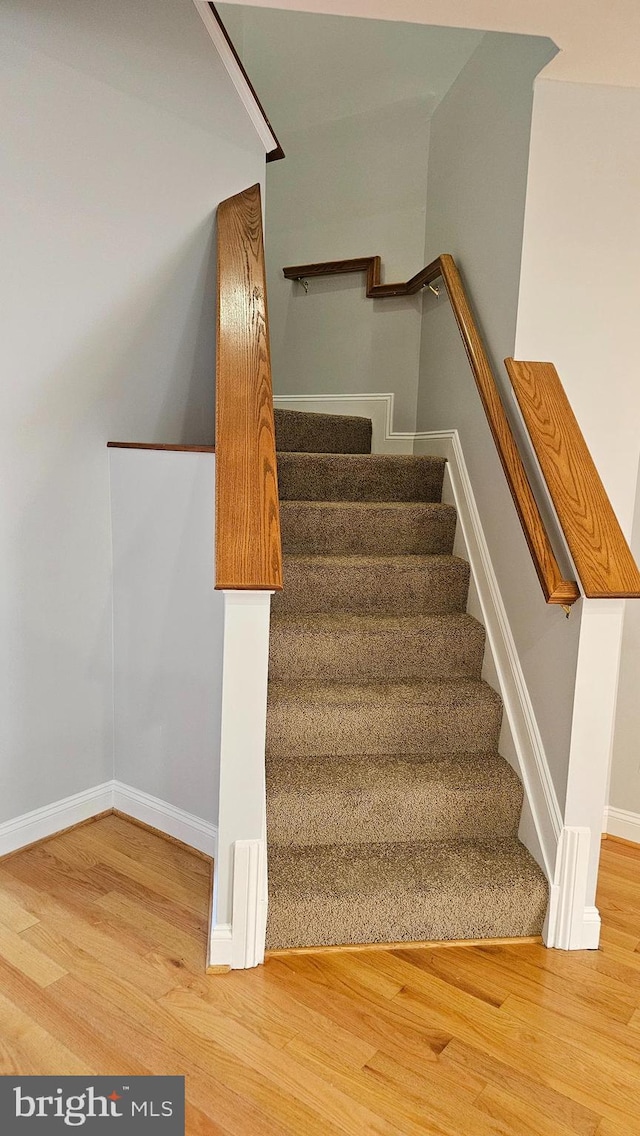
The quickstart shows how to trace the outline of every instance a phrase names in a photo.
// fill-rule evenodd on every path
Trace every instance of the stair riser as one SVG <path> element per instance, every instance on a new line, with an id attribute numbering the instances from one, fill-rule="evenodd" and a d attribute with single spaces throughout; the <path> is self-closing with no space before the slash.
<path id="1" fill-rule="evenodd" d="M 284 558 L 284 590 L 274 595 L 272 605 L 274 612 L 297 613 L 343 612 L 361 614 L 405 615 L 465 611 L 469 579 L 469 567 L 464 561 L 448 561 L 442 564 L 434 562 L 418 567 L 399 565 L 386 572 L 384 565 L 348 563 L 340 565 L 339 571 L 319 563 L 296 563 Z"/>
<path id="2" fill-rule="evenodd" d="M 368 555 L 409 555 L 448 554 L 452 553 L 456 523 L 456 513 L 453 508 L 439 504 L 393 505 L 323 504 L 304 502 L 282 502 L 281 518 L 283 549 L 288 554 L 343 555 L 351 554 Z"/>
<path id="3" fill-rule="evenodd" d="M 321 455 L 280 453 L 278 457 L 278 481 L 281 500 L 412 502 L 440 502 L 445 462 L 436 459 L 410 459 L 399 464 L 386 456 L 352 458 L 348 455 Z"/>
<path id="4" fill-rule="evenodd" d="M 271 845 L 323 845 L 345 843 L 352 841 L 378 843 L 382 841 L 489 841 L 517 835 L 523 792 L 505 783 L 444 790 L 439 786 L 437 795 L 421 786 L 419 791 L 408 789 L 404 798 L 380 785 L 378 791 L 334 792 L 306 792 L 303 801 L 294 793 L 280 792 L 276 787 L 268 790 L 268 832 Z"/>
<path id="5" fill-rule="evenodd" d="M 368 454 L 371 449 L 372 423 L 369 419 L 356 417 L 325 415 L 312 413 L 288 411 L 276 409 L 274 413 L 276 436 L 276 446 L 278 451 Z"/>
<path id="6" fill-rule="evenodd" d="M 466 706 L 463 701 L 453 712 L 449 704 L 442 707 L 432 704 L 424 706 L 360 705 L 313 704 L 305 711 L 297 704 L 274 699 L 269 707 L 267 719 L 267 752 L 275 755 L 310 756 L 321 753 L 330 756 L 346 755 L 366 751 L 372 754 L 402 753 L 416 755 L 428 752 L 433 755 L 461 752 L 478 753 L 497 749 L 501 720 L 501 707 L 492 701 L 480 706 L 475 699 Z"/>
<path id="7" fill-rule="evenodd" d="M 281 626 L 275 618 L 271 626 L 269 672 L 271 681 L 288 681 L 294 674 L 299 682 L 330 682 L 345 683 L 406 681 L 417 678 L 427 680 L 464 676 L 480 678 L 484 651 L 484 633 L 480 625 L 465 626 L 464 631 L 447 630 L 437 626 L 427 634 L 409 630 L 390 635 L 382 631 L 325 631 L 311 632 L 305 627 Z"/>
<path id="8" fill-rule="evenodd" d="M 408 941 L 435 941 L 521 937 L 540 934 L 546 910 L 547 890 L 541 882 L 522 903 L 519 888 L 497 890 L 490 885 L 478 890 L 472 918 L 454 889 L 439 893 L 428 892 L 420 897 L 421 903 L 412 902 L 409 922 L 407 908 L 392 896 L 381 897 L 374 905 L 354 903 L 354 895 L 290 900 L 285 903 L 277 896 L 270 897 L 266 949 L 344 944 L 388 943 Z"/>

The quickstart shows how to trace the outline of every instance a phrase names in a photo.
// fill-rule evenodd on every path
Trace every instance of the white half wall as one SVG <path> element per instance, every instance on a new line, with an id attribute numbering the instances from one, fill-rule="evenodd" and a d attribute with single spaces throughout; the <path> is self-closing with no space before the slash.
<path id="1" fill-rule="evenodd" d="M 113 725 L 111 635 L 111 548 L 107 441 L 213 442 L 215 303 L 213 228 L 217 202 L 264 178 L 264 150 L 191 0 L 54 0 L 11 0 L 0 5 L 0 132 L 2 139 L 2 189 L 0 301 L 4 329 L 0 344 L 0 547 L 0 823 L 108 781 L 113 777 Z"/>
<path id="2" fill-rule="evenodd" d="M 114 773 L 115 779 L 212 824 L 217 824 L 222 683 L 223 595 L 214 589 L 214 500 L 215 454 L 113 448 L 109 450 L 111 489 L 113 560 L 114 707 Z"/>

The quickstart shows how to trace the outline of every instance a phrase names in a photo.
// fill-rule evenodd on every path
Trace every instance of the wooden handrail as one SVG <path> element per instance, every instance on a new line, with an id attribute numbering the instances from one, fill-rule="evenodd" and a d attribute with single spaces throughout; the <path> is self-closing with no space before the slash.
<path id="1" fill-rule="evenodd" d="M 361 271 L 367 273 L 367 297 L 384 298 L 415 294 L 439 278 L 443 280 L 472 371 L 478 391 L 545 598 L 547 603 L 569 606 L 580 597 L 576 582 L 564 579 L 557 561 L 507 418 L 487 354 L 474 318 L 454 258 L 444 253 L 405 283 L 384 284 L 380 282 L 381 260 L 379 256 L 287 267 L 283 269 L 285 278 L 296 279 Z"/>
<path id="2" fill-rule="evenodd" d="M 536 454 L 586 596 L 592 598 L 640 598 L 640 573 L 617 519 L 554 365 L 547 362 L 524 362 L 507 358 L 505 364 Z"/>
<path id="3" fill-rule="evenodd" d="M 260 188 L 258 184 L 220 203 L 217 214 L 218 276 L 218 327 L 216 356 L 216 588 L 279 590 L 282 586 L 282 558 L 274 422 Z"/>

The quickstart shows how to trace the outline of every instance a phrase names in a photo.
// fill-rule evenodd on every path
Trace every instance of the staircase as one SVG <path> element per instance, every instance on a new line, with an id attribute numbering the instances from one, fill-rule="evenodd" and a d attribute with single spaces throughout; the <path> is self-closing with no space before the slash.
<path id="1" fill-rule="evenodd" d="M 267 949 L 343 944 L 539 935 L 547 905 L 547 880 L 516 837 L 523 797 L 518 777 L 497 751 L 502 713 L 501 697 L 481 679 L 485 630 L 465 612 L 470 566 L 452 555 L 456 510 L 440 502 L 445 461 L 429 457 L 371 455 L 371 423 L 367 419 L 275 411 L 284 559 L 284 590 L 273 598 L 267 731 L 267 819 L 269 886 Z"/>

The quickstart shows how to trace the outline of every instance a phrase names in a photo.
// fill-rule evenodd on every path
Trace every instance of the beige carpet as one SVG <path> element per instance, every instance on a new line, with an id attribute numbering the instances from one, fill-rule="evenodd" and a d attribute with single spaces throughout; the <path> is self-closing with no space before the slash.
<path id="1" fill-rule="evenodd" d="M 481 679 L 485 631 L 466 611 L 469 565 L 452 555 L 456 511 L 440 502 L 445 463 L 440 458 L 370 455 L 371 424 L 367 419 L 275 411 L 284 555 L 284 590 L 273 598 L 267 738 L 267 804 L 269 887 L 268 948 L 374 942 L 529 935 L 540 933 L 547 902 L 547 881 L 516 837 L 523 797 L 519 778 L 497 752 L 503 706 L 498 694 Z"/>

